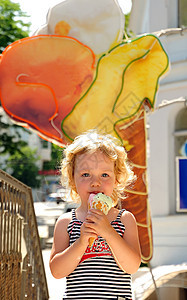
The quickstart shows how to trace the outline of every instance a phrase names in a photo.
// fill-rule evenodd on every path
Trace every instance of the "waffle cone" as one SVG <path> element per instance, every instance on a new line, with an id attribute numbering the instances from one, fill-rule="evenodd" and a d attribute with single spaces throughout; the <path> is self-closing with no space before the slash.
<path id="1" fill-rule="evenodd" d="M 135 146 L 128 151 L 128 158 L 132 165 L 134 173 L 137 177 L 136 181 L 133 184 L 133 190 L 127 187 L 125 193 L 126 198 L 122 200 L 122 207 L 131 212 L 132 212 L 135 217 L 137 222 L 139 238 L 141 250 L 142 258 L 142 262 L 147 263 L 151 260 L 153 253 L 153 244 L 152 225 L 150 209 L 148 199 L 147 169 L 146 148 L 146 128 L 145 126 L 146 122 L 145 118 L 146 116 L 144 110 L 142 110 L 129 120 L 124 120 L 115 127 L 119 135 L 124 141 L 128 140 L 129 144 Z"/>
<path id="2" fill-rule="evenodd" d="M 93 247 L 92 246 L 95 240 L 95 238 L 89 238 L 89 247 Z"/>

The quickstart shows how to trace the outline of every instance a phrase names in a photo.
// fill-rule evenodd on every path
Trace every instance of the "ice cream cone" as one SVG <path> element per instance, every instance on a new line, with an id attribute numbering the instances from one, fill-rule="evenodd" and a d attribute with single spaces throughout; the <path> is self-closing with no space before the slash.
<path id="1" fill-rule="evenodd" d="M 90 209 L 92 208 L 101 210 L 105 215 L 107 215 L 112 206 L 113 201 L 112 200 L 110 197 L 105 195 L 106 194 L 99 193 L 97 194 L 90 194 L 88 202 L 88 208 Z M 89 241 L 89 246 L 90 248 L 93 244 L 95 240 L 95 238 L 90 238 Z"/>

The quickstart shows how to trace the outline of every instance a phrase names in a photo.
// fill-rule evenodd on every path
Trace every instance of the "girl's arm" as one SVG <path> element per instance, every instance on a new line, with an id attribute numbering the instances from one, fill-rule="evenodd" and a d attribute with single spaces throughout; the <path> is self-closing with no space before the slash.
<path id="1" fill-rule="evenodd" d="M 130 274 L 131 274 L 135 273 L 138 269 L 140 265 L 141 261 L 141 252 L 139 242 L 138 232 L 135 218 L 134 217 L 130 212 L 125 211 L 121 216 L 121 220 L 125 227 L 125 231 L 122 239 L 117 233 L 113 227 L 112 228 L 114 233 L 111 237 L 107 236 L 107 243 L 109 243 L 115 259 L 121 269 Z"/>
<path id="2" fill-rule="evenodd" d="M 135 273 L 138 269 L 140 265 L 141 261 L 141 254 L 139 242 L 138 233 L 136 222 L 134 217 L 129 211 L 124 211 L 121 217 L 121 220 L 125 227 L 125 230 L 123 238 L 119 235 L 109 222 L 107 218 L 103 213 L 98 210 L 92 210 L 91 215 L 92 216 L 88 215 L 88 221 L 95 222 L 88 225 L 92 227 L 96 230 L 97 234 L 103 237 L 106 241 L 110 247 L 114 257 L 117 263 L 121 269 L 130 274 Z"/>
<path id="3" fill-rule="evenodd" d="M 86 229 L 84 225 L 81 226 L 81 236 L 69 247 L 69 236 L 67 232 L 67 228 L 69 223 L 71 219 L 71 213 L 68 213 L 59 218 L 55 226 L 54 235 L 54 239 L 50 257 L 50 266 L 51 272 L 54 277 L 58 279 L 65 277 L 71 273 L 75 269 L 79 263 L 87 247 L 90 236 L 96 237 L 96 234 L 93 233 L 94 230 Z"/>

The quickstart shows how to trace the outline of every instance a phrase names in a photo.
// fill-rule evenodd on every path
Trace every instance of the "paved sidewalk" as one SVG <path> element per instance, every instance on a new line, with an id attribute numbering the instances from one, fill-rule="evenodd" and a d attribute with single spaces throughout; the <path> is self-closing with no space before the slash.
<path id="1" fill-rule="evenodd" d="M 63 293 L 65 289 L 65 279 L 56 279 L 52 276 L 50 271 L 49 264 L 50 250 L 48 249 L 44 249 L 46 250 L 42 250 L 42 252 L 44 263 L 47 280 L 49 292 L 50 300 L 62 300 Z"/>

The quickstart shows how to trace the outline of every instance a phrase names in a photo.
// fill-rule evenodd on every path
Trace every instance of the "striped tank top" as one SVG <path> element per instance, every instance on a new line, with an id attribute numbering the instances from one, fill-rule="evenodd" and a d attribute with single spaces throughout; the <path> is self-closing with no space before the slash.
<path id="1" fill-rule="evenodd" d="M 76 268 L 66 279 L 66 290 L 63 299 L 94 299 L 101 300 L 110 299 L 114 300 L 121 299 L 132 299 L 131 284 L 131 275 L 126 273 L 120 269 L 116 262 L 107 243 L 102 237 L 98 236 L 93 245 L 87 248 L 79 264 Z M 76 218 L 75 210 L 72 210 L 72 219 L 69 224 L 67 229 L 70 240 L 70 245 L 78 239 L 80 235 L 80 229 L 82 222 Z M 123 237 L 125 227 L 121 221 L 121 215 L 124 210 L 121 210 L 115 220 L 110 223 L 120 236 Z"/>

